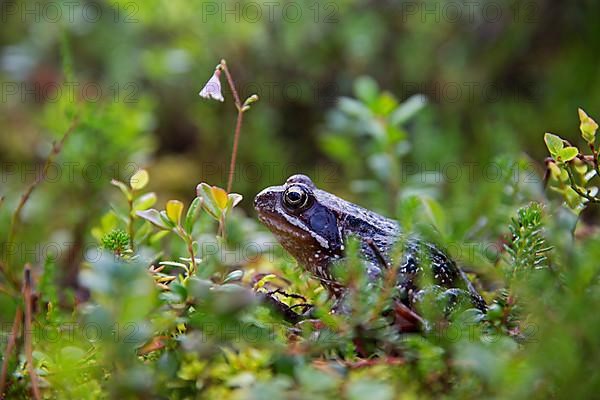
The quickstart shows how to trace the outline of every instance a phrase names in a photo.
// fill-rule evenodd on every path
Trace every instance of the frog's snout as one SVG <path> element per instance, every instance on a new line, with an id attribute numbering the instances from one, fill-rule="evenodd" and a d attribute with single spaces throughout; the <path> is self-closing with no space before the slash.
<path id="1" fill-rule="evenodd" d="M 274 205 L 275 199 L 274 193 L 272 192 L 271 188 L 266 188 L 255 196 L 254 201 L 254 207 L 257 212 L 259 212 L 271 209 Z"/>
<path id="2" fill-rule="evenodd" d="M 259 200 L 258 193 L 254 198 L 253 204 L 255 209 L 258 210 Z"/>
<path id="3" fill-rule="evenodd" d="M 259 211 L 264 208 L 265 204 L 265 198 L 264 200 L 265 194 L 265 190 L 263 190 L 255 196 L 254 201 L 254 207 L 256 211 Z"/>
<path id="4" fill-rule="evenodd" d="M 279 209 L 279 200 L 281 196 L 285 189 L 285 187 L 281 186 L 272 186 L 263 190 L 255 196 L 254 201 L 254 207 L 259 215 L 277 214 L 281 212 Z"/>

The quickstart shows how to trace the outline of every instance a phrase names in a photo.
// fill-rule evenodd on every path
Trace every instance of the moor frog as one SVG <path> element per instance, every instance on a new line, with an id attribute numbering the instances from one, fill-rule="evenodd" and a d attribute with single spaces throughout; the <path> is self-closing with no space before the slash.
<path id="1" fill-rule="evenodd" d="M 361 252 L 365 259 L 365 268 L 370 280 L 376 280 L 382 276 L 384 269 L 390 266 L 389 256 L 398 240 L 404 239 L 404 249 L 400 258 L 397 278 L 398 298 L 407 306 L 411 308 L 426 288 L 417 287 L 419 273 L 427 266 L 433 282 L 430 288 L 453 303 L 464 298 L 481 311 L 486 311 L 486 303 L 456 263 L 435 246 L 413 237 L 404 237 L 401 228 L 397 222 L 349 202 L 320 189 L 305 175 L 292 175 L 283 186 L 268 187 L 257 195 L 254 202 L 259 218 L 273 233 L 286 250 L 324 285 L 333 296 L 340 298 L 345 289 L 331 275 L 331 263 L 344 257 L 344 240 L 351 235 L 357 237 L 361 244 Z"/>

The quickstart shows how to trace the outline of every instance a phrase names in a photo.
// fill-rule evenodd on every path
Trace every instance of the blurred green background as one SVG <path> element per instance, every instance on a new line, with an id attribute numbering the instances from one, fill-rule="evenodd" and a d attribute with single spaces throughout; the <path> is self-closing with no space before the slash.
<path id="1" fill-rule="evenodd" d="M 108 320 L 142 322 L 153 319 L 153 329 L 170 337 L 169 349 L 157 360 L 135 358 L 135 344 L 103 343 L 93 377 L 81 375 L 80 355 L 94 343 L 36 342 L 37 362 L 56 393 L 71 393 L 74 398 L 94 397 L 106 388 L 115 399 L 130 391 L 146 398 L 153 386 L 172 398 L 207 386 L 216 399 L 236 390 L 248 371 L 257 374 L 256 399 L 287 390 L 292 374 L 312 399 L 312 389 L 348 394 L 347 398 L 392 398 L 392 387 L 412 399 L 419 395 L 456 397 L 591 398 L 600 387 L 597 370 L 599 316 L 598 263 L 597 207 L 588 206 L 580 220 L 542 187 L 546 153 L 543 132 L 553 132 L 586 150 L 579 132 L 578 106 L 598 121 L 600 106 L 600 1 L 319 1 L 310 0 L 222 1 L 173 0 L 119 1 L 0 1 L 0 197 L 0 237 L 7 238 L 11 216 L 27 186 L 39 176 L 53 144 L 76 122 L 76 127 L 23 208 L 14 243 L 1 242 L 0 260 L 12 268 L 17 285 L 24 263 L 31 263 L 40 296 L 39 320 L 77 320 L 96 305 L 113 313 Z M 136 221 L 146 238 L 136 243 L 136 256 L 149 264 L 137 269 L 121 268 L 121 264 L 85 266 L 99 251 L 100 237 L 128 225 L 116 216 L 129 213 L 121 192 L 109 183 L 114 178 L 127 182 L 140 167 L 150 171 L 148 190 L 158 194 L 157 210 L 170 198 L 191 202 L 198 182 L 226 187 L 236 113 L 231 92 L 221 76 L 225 102 L 202 99 L 198 94 L 221 59 L 226 59 L 242 99 L 257 93 L 260 98 L 244 116 L 233 190 L 245 197 L 227 221 L 227 239 L 219 243 L 233 251 L 274 240 L 255 221 L 251 198 L 267 185 L 280 184 L 291 174 L 306 173 L 321 187 L 398 220 L 407 231 L 418 231 L 441 245 L 470 274 L 490 305 L 486 327 L 501 333 L 500 341 L 427 339 L 404 342 L 393 331 L 388 339 L 405 351 L 407 365 L 363 367 L 333 382 L 315 366 L 327 359 L 341 375 L 340 359 L 354 360 L 353 339 L 362 335 L 363 317 L 375 309 L 367 300 L 351 318 L 338 317 L 346 328 L 333 332 L 341 341 L 322 347 L 309 331 L 300 339 L 278 323 L 278 339 L 261 344 L 225 341 L 218 346 L 240 348 L 239 362 L 224 360 L 214 351 L 209 369 L 200 364 L 194 345 L 180 341 L 182 321 L 163 309 L 189 307 L 187 289 L 178 283 L 162 293 L 160 311 L 146 316 L 156 303 L 145 268 L 159 260 L 176 260 L 187 253 L 182 240 L 158 235 L 149 240 L 150 224 Z M 231 271 L 250 287 L 257 276 L 274 273 L 289 280 L 289 291 L 326 304 L 324 292 L 287 257 L 261 250 L 240 260 L 203 254 L 199 277 L 225 284 Z M 0 284 L 0 322 L 8 328 L 21 297 Z M 201 245 L 215 243 L 216 223 L 204 214 L 190 239 Z M 10 368 L 14 392 L 30 393 L 22 357 Z M 240 320 L 260 325 L 271 318 L 259 310 L 240 312 Z M 530 347 L 518 343 L 520 326 L 535 326 Z M 209 302 L 195 311 L 219 322 L 218 307 Z M 64 290 L 65 285 L 78 289 L 78 270 L 91 293 Z M 65 349 L 72 355 L 49 365 L 48 360 Z M 519 268 L 531 270 L 533 279 L 514 277 Z M 117 363 L 111 380 L 105 375 Z M 297 344 L 308 344 L 303 355 Z"/>
<path id="2" fill-rule="evenodd" d="M 201 99 L 198 94 L 221 58 L 226 58 L 242 97 L 255 93 L 261 98 L 246 115 L 242 133 L 234 191 L 244 194 L 243 207 L 251 213 L 251 197 L 266 186 L 280 183 L 293 173 L 306 172 L 320 185 L 361 204 L 393 215 L 396 210 L 377 195 L 385 187 L 368 182 L 379 171 L 383 181 L 390 166 L 370 148 L 369 128 L 352 116 L 352 104 L 338 104 L 340 96 L 359 97 L 384 117 L 389 109 L 419 93 L 427 97 L 427 105 L 399 127 L 392 152 L 403 157 L 389 181 L 402 188 L 413 174 L 425 184 L 434 172 L 454 162 L 462 169 L 463 179 L 442 179 L 436 196 L 444 208 L 456 207 L 485 176 L 483 168 L 500 154 L 525 154 L 540 181 L 545 153 L 541 135 L 548 130 L 576 141 L 577 107 L 593 110 L 600 108 L 598 2 L 516 1 L 443 2 L 359 1 L 318 2 L 310 1 L 254 2 L 151 0 L 146 1 L 77 2 L 3 1 L 0 29 L 0 78 L 2 90 L 0 157 L 2 161 L 2 194 L 7 196 L 5 210 L 13 209 L 24 186 L 35 178 L 52 142 L 61 136 L 76 113 L 80 116 L 80 126 L 67 143 L 46 183 L 25 210 L 24 224 L 39 227 L 26 237 L 33 244 L 47 237 L 75 241 L 73 254 L 81 254 L 91 228 L 114 194 L 105 188 L 112 177 L 126 179 L 139 167 L 149 168 L 152 186 L 162 197 L 191 199 L 198 181 L 225 187 L 235 121 L 235 110 L 230 92 L 223 79 L 225 103 Z M 352 145 L 338 135 L 354 131 Z M 491 205 L 484 202 L 474 209 L 472 223 L 477 213 Z M 473 179 L 465 179 L 470 164 L 474 167 Z M 51 217 L 48 221 L 47 207 L 58 204 Z"/>

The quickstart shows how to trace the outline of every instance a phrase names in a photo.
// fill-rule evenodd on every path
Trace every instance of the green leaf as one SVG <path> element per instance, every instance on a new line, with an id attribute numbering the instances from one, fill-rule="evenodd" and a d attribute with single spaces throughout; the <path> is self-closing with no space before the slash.
<path id="1" fill-rule="evenodd" d="M 127 185 L 122 182 L 115 179 L 111 179 L 111 184 L 119 188 L 124 194 L 129 201 L 132 197 L 132 195 Z"/>
<path id="2" fill-rule="evenodd" d="M 168 224 L 165 223 L 158 210 L 154 209 L 150 209 L 142 211 L 136 211 L 136 215 L 150 222 L 157 227 L 161 229 L 167 230 L 171 228 Z"/>
<path id="3" fill-rule="evenodd" d="M 585 113 L 586 112 L 579 107 L 578 112 L 580 120 L 580 131 L 581 129 L 583 139 L 590 144 L 593 144 L 595 141 L 595 135 L 598 128 L 598 124 L 591 118 Z"/>
<path id="4" fill-rule="evenodd" d="M 367 119 L 371 118 L 372 114 L 369 108 L 365 106 L 362 102 L 351 98 L 345 97 L 341 97 L 338 102 L 338 108 L 343 112 L 349 116 L 358 118 L 363 119 Z"/>
<path id="5" fill-rule="evenodd" d="M 570 146 L 560 150 L 558 153 L 558 157 L 557 161 L 559 161 L 566 162 L 571 160 L 576 157 L 579 152 L 579 151 L 576 147 Z"/>
<path id="6" fill-rule="evenodd" d="M 215 186 L 211 186 L 203 182 L 197 186 L 197 195 L 203 199 L 201 206 L 207 212 L 214 218 L 218 220 L 220 219 L 222 214 L 226 211 L 229 203 L 229 197 L 226 191 L 221 188 Z"/>
<path id="7" fill-rule="evenodd" d="M 354 84 L 354 91 L 357 97 L 364 102 L 368 104 L 374 102 L 377 98 L 379 91 L 378 85 L 376 81 L 372 78 L 368 76 L 364 76 L 357 78 Z"/>
<path id="8" fill-rule="evenodd" d="M 552 156 L 556 158 L 557 157 L 559 152 L 563 149 L 564 145 L 564 143 L 562 139 L 558 136 L 550 133 L 546 133 L 544 137 L 544 140 L 549 151 Z"/>
<path id="9" fill-rule="evenodd" d="M 165 210 L 159 212 L 159 216 L 163 223 L 171 229 L 175 227 L 175 223 L 170 219 Z"/>
<path id="10" fill-rule="evenodd" d="M 193 226 L 198 214 L 198 210 L 199 210 L 201 206 L 203 201 L 201 197 L 196 197 L 192 202 L 189 207 L 185 217 L 184 228 L 186 232 L 191 233 L 193 229 Z"/>
<path id="11" fill-rule="evenodd" d="M 210 189 L 210 185 L 203 182 L 198 184 L 196 188 L 197 196 L 202 199 L 202 208 L 210 215 L 215 219 L 219 219 L 220 213 L 218 208 L 212 198 L 212 194 Z"/>
<path id="12" fill-rule="evenodd" d="M 393 112 L 390 117 L 390 123 L 395 126 L 401 125 L 410 119 L 415 115 L 427 105 L 427 98 L 422 95 L 413 95 L 397 107 Z"/>
<path id="13" fill-rule="evenodd" d="M 424 209 L 427 215 L 432 223 L 437 229 L 440 233 L 445 234 L 447 225 L 446 220 L 446 216 L 444 210 L 441 206 L 437 201 L 430 197 L 425 197 L 421 200 L 423 201 Z"/>
<path id="14" fill-rule="evenodd" d="M 377 99 L 375 103 L 373 104 L 371 108 L 374 113 L 378 115 L 386 116 L 392 113 L 393 109 L 394 111 L 398 105 L 398 101 L 396 99 L 391 93 L 387 92 L 383 92 Z"/>
<path id="15" fill-rule="evenodd" d="M 171 261 L 162 261 L 158 263 L 160 264 L 158 265 L 162 265 L 175 267 L 182 268 L 185 270 L 187 270 L 187 265 L 182 263 Z"/>
<path id="16" fill-rule="evenodd" d="M 148 193 L 144 194 L 135 200 L 133 204 L 133 208 L 135 211 L 140 210 L 145 210 L 151 207 L 155 204 L 157 200 L 157 195 L 153 192 Z"/>
<path id="17" fill-rule="evenodd" d="M 581 197 L 577 194 L 573 188 L 569 187 L 567 187 L 565 192 L 564 194 L 566 202 L 571 209 L 575 210 L 581 206 L 582 201 Z"/>
<path id="18" fill-rule="evenodd" d="M 149 180 L 149 176 L 148 172 L 144 169 L 139 169 L 130 179 L 130 185 L 133 190 L 140 190 L 144 188 L 147 184 Z"/>

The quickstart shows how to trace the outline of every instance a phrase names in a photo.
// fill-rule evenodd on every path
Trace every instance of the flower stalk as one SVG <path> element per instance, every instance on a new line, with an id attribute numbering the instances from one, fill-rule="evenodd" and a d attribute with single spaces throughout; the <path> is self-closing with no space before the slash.
<path id="1" fill-rule="evenodd" d="M 243 114 L 250 109 L 251 104 L 259 100 L 258 96 L 254 94 L 249 97 L 242 103 L 236 88 L 235 83 L 224 58 L 217 66 L 213 75 L 200 92 L 199 95 L 204 98 L 224 101 L 221 91 L 220 77 L 221 71 L 224 72 L 227 81 L 232 93 L 237 111 L 237 115 L 234 135 L 234 139 L 228 175 L 227 189 L 227 193 L 231 193 L 236 163 L 239 141 L 243 120 Z"/>

